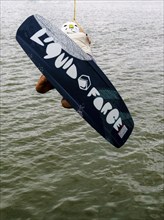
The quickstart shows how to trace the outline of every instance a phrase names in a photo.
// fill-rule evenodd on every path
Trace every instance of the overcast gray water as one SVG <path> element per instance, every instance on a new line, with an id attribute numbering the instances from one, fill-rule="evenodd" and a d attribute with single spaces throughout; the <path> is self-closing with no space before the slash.
<path id="1" fill-rule="evenodd" d="M 40 75 L 39 71 L 29 59 L 15 40 L 15 35 L 18 28 L 27 17 L 33 14 L 40 14 L 59 27 L 66 21 L 73 18 L 73 1 L 50 1 L 1 1 L 1 156 L 1 203 L 0 212 L 1 220 L 153 220 L 162 220 L 164 216 L 163 209 L 164 200 L 163 187 L 163 131 L 163 104 L 163 5 L 162 1 L 143 1 L 138 2 L 122 1 L 109 2 L 97 1 L 77 1 L 77 20 L 82 24 L 92 41 L 92 48 L 93 54 L 98 64 L 120 93 L 131 113 L 135 123 L 135 128 L 130 138 L 122 148 L 117 149 L 111 145 L 94 130 L 73 110 L 63 109 L 60 104 L 61 96 L 55 90 L 43 95 L 39 94 L 35 91 L 35 85 Z"/>

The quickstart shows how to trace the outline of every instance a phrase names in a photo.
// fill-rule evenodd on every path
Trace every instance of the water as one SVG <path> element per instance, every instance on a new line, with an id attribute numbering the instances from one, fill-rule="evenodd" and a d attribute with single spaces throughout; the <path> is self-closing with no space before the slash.
<path id="1" fill-rule="evenodd" d="M 123 2 L 79 1 L 77 7 L 77 19 L 84 27 L 92 40 L 92 48 L 94 56 L 97 62 L 116 87 L 125 101 L 135 121 L 135 129 L 127 143 L 120 149 L 114 148 L 101 137 L 73 110 L 62 109 L 60 102 L 61 97 L 55 90 L 44 95 L 36 94 L 35 85 L 40 75 L 38 71 L 17 43 L 15 39 L 15 34 L 18 27 L 28 16 L 37 13 L 48 19 L 59 27 L 66 21 L 73 18 L 73 1 L 1 1 L 1 138 L 1 220 L 8 220 L 151 220 L 160 220 L 164 217 L 163 208 L 163 120 L 163 5 L 162 1 Z"/>

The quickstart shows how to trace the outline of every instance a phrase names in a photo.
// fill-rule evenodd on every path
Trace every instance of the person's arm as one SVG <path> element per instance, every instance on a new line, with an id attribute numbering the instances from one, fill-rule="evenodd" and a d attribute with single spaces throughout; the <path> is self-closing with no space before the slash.
<path id="1" fill-rule="evenodd" d="M 79 27 L 79 31 L 85 33 L 86 35 L 87 40 L 90 45 L 91 43 L 91 41 L 89 37 L 88 38 L 88 34 L 86 34 L 84 30 L 80 24 L 76 21 L 75 22 L 78 26 Z"/>
<path id="2" fill-rule="evenodd" d="M 89 43 L 90 45 L 91 43 L 91 41 L 87 34 L 86 35 L 87 39 Z"/>

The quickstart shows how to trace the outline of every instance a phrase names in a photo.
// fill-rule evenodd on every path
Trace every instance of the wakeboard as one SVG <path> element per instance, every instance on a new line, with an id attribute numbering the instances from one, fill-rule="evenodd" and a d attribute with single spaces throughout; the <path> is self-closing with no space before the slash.
<path id="1" fill-rule="evenodd" d="M 92 57 L 84 52 L 81 48 L 59 29 L 53 25 L 46 19 L 39 15 L 32 15 L 25 20 L 18 29 L 16 35 L 16 39 L 20 45 L 39 70 L 41 71 L 56 89 L 72 106 L 95 130 L 114 146 L 118 148 L 122 146 L 128 139 L 134 127 L 134 122 L 123 100 L 113 85 L 96 63 Z"/>

